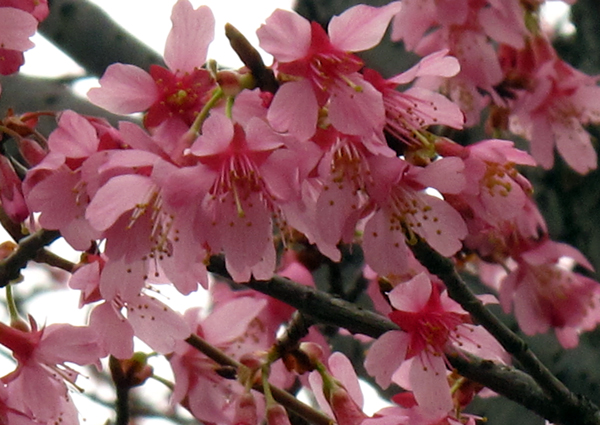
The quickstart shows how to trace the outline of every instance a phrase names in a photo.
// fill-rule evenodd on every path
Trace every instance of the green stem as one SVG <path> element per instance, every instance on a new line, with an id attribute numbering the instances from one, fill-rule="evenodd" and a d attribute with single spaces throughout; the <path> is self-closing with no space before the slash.
<path id="1" fill-rule="evenodd" d="M 204 122 L 208 116 L 211 109 L 224 97 L 224 93 L 221 87 L 217 87 L 213 93 L 212 97 L 209 100 L 204 106 L 196 118 L 194 122 L 188 131 L 189 134 L 197 135 L 201 133 L 201 129 Z"/>

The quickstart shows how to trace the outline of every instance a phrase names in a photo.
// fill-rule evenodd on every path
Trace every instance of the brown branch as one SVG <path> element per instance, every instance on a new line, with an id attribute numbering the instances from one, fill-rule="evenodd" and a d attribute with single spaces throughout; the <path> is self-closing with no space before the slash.
<path id="1" fill-rule="evenodd" d="M 569 425 L 600 425 L 600 412 L 596 406 L 588 400 L 574 394 L 561 384 L 567 395 L 563 398 L 555 398 L 545 392 L 535 378 L 511 366 L 498 364 L 466 354 L 459 354 L 454 351 L 448 353 L 449 362 L 464 376 L 482 384 L 499 394 L 520 404 L 541 416 L 556 424 Z M 244 285 L 291 305 L 318 322 L 340 326 L 353 333 L 359 333 L 376 338 L 391 330 L 399 330 L 398 326 L 386 318 L 374 313 L 363 310 L 350 303 L 333 297 L 326 293 L 275 275 L 270 281 L 252 281 Z M 441 267 L 445 266 L 443 277 L 451 271 L 456 275 L 453 279 L 461 279 L 454 270 L 452 262 L 427 247 L 432 253 L 419 245 L 416 249 L 421 256 L 429 255 L 430 259 L 420 259 L 425 266 L 439 272 Z M 208 270 L 225 279 L 230 279 L 221 257 L 212 258 Z M 489 320 L 498 321 L 465 286 L 462 290 L 469 291 L 471 304 L 467 303 L 462 307 L 470 313 L 474 305 L 486 311 L 482 314 Z M 525 355 L 519 353 L 520 357 L 534 356 L 528 362 L 537 362 L 541 368 L 545 368 L 528 348 Z M 514 334 L 511 338 L 517 339 L 519 348 L 527 345 Z M 443 264 L 433 268 L 435 260 L 440 260 Z M 553 380 L 557 379 L 546 369 Z"/>
<path id="2" fill-rule="evenodd" d="M 432 249 L 426 242 L 420 240 L 410 247 L 418 261 L 427 268 L 429 272 L 439 277 L 445 284 L 450 297 L 461 305 L 463 309 L 470 313 L 474 321 L 482 326 L 517 360 L 543 391 L 550 402 L 560 413 L 560 420 L 549 419 L 556 423 L 567 424 L 574 423 L 572 418 L 577 418 L 576 424 L 600 424 L 600 410 L 592 403 L 573 393 L 557 378 L 546 367 L 529 348 L 525 342 L 505 325 L 477 298 L 458 274 L 452 261 Z M 535 410 L 540 416 L 545 414 Z M 541 404 L 548 404 L 541 399 Z"/>
<path id="3" fill-rule="evenodd" d="M 18 248 L 9 256 L 4 260 L 0 262 L 0 287 L 4 287 L 12 280 L 19 278 L 20 274 L 20 270 L 26 266 L 29 260 L 36 258 L 40 250 L 60 237 L 60 232 L 53 230 L 41 230 L 20 240 L 18 244 Z"/>

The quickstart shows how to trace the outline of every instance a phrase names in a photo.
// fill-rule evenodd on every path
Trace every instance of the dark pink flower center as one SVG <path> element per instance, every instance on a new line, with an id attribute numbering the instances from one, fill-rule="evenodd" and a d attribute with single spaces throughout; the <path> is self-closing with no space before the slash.
<path id="1" fill-rule="evenodd" d="M 207 70 L 201 69 L 196 69 L 190 73 L 185 73 L 182 75 L 177 75 L 166 69 L 159 66 L 153 65 L 150 69 L 150 73 L 156 84 L 159 92 L 158 100 L 149 110 L 145 120 L 145 125 L 149 127 L 155 127 L 167 119 L 176 116 L 182 118 L 187 125 L 191 125 L 204 104 L 207 92 L 215 86 L 214 82 Z"/>
<path id="2" fill-rule="evenodd" d="M 290 75 L 303 77 L 311 81 L 317 95 L 320 105 L 324 103 L 328 97 L 327 91 L 342 80 L 346 84 L 353 85 L 345 76 L 356 72 L 363 67 L 363 61 L 359 58 L 349 52 L 341 51 L 331 44 L 328 36 L 323 28 L 317 22 L 312 22 L 311 26 L 312 32 L 311 44 L 308 54 L 302 59 L 287 63 L 279 64 L 279 70 L 284 73 Z"/>
<path id="3" fill-rule="evenodd" d="M 459 339 L 458 328 L 461 324 L 469 323 L 468 315 L 454 312 L 445 311 L 441 305 L 439 292 L 434 285 L 430 298 L 421 311 L 415 312 L 409 312 L 396 310 L 389 314 L 390 319 L 401 327 L 401 329 L 410 335 L 410 342 L 407 351 L 406 359 L 409 359 L 424 351 L 437 355 L 443 354 L 446 346 L 450 341 Z"/>

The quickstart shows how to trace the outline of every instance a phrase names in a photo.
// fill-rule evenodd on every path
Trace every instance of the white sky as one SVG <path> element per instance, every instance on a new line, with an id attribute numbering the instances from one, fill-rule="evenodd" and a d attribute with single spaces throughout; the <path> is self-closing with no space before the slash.
<path id="1" fill-rule="evenodd" d="M 294 0 L 262 0 L 258 1 L 238 0 L 190 0 L 194 7 L 204 4 L 211 8 L 216 18 L 216 37 L 209 50 L 209 57 L 226 66 L 238 67 L 242 64 L 230 47 L 224 33 L 224 26 L 228 21 L 244 34 L 254 46 L 258 48 L 258 41 L 254 32 L 276 8 L 290 9 Z M 114 20 L 138 38 L 162 54 L 166 38 L 171 26 L 170 17 L 172 6 L 176 0 L 91 0 L 109 13 Z M 26 61 L 20 72 L 34 75 L 47 76 L 81 75 L 84 71 L 65 55 L 37 34 L 33 39 L 36 47 L 25 53 Z M 268 65 L 272 60 L 265 54 L 265 60 Z"/>

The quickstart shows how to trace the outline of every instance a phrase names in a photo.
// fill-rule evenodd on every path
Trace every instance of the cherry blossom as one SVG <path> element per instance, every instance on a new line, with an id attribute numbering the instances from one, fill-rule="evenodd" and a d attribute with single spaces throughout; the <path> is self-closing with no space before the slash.
<path id="1" fill-rule="evenodd" d="M 194 416 L 200 420 L 218 423 L 231 423 L 235 413 L 236 400 L 244 393 L 243 387 L 239 382 L 226 379 L 217 374 L 217 364 L 182 341 L 177 344 L 174 354 L 169 358 L 175 377 L 175 387 L 172 397 L 172 403 L 185 403 Z M 221 306 L 204 319 L 200 321 L 198 309 L 188 310 L 185 315 L 186 321 L 196 332 L 200 336 L 213 345 L 228 352 L 230 348 L 250 342 L 253 338 L 246 335 L 247 329 L 264 307 L 267 301 L 246 297 L 242 297 Z"/>
<path id="2" fill-rule="evenodd" d="M 445 352 L 452 347 L 487 355 L 496 360 L 501 360 L 503 355 L 499 344 L 480 328 L 473 325 L 470 316 L 435 285 L 431 281 L 425 274 L 420 274 L 407 282 L 398 285 L 387 295 L 394 310 L 389 315 L 390 319 L 401 327 L 403 331 L 391 331 L 378 338 L 368 352 L 365 362 L 366 369 L 384 389 L 393 381 L 412 390 L 419 406 L 434 413 L 448 412 L 453 405 L 446 375 Z"/>
<path id="3" fill-rule="evenodd" d="M 386 129 L 399 140 L 407 144 L 420 146 L 422 142 L 418 140 L 415 133 L 431 125 L 445 125 L 458 129 L 462 128 L 464 121 L 464 116 L 459 107 L 440 94 L 418 87 L 413 87 L 403 92 L 399 92 L 395 89 L 400 85 L 406 84 L 419 77 L 426 76 L 451 77 L 459 72 L 460 68 L 457 59 L 446 55 L 448 50 L 443 50 L 426 56 L 410 69 L 400 74 L 386 80 L 373 70 L 368 69 L 364 71 L 364 78 L 382 93 L 386 114 Z"/>
<path id="4" fill-rule="evenodd" d="M 511 104 L 511 113 L 510 129 L 516 133 L 524 135 L 530 140 L 532 156 L 545 168 L 550 168 L 554 163 L 554 146 L 572 169 L 583 174 L 597 167 L 597 155 L 591 143 L 590 136 L 583 126 L 592 123 L 598 122 L 600 111 L 597 101 L 598 89 L 597 78 L 586 75 L 570 66 L 559 58 L 547 40 L 541 37 L 533 40 L 525 49 L 515 52 L 508 48 L 504 48 L 502 58 L 506 73 L 514 79 L 536 82 L 522 89 L 515 88 L 514 93 L 518 96 Z"/>
<path id="5" fill-rule="evenodd" d="M 260 119 L 250 120 L 245 128 L 222 115 L 214 114 L 205 121 L 202 134 L 192 145 L 190 152 L 215 174 L 198 177 L 210 182 L 210 188 L 203 205 L 206 220 L 197 222 L 202 229 L 203 237 L 213 253 L 224 251 L 226 257 L 227 269 L 236 281 L 248 281 L 253 274 L 256 279 L 270 278 L 275 268 L 275 254 L 272 237 L 272 214 L 277 212 L 276 201 L 296 196 L 294 192 L 293 169 L 283 170 L 283 164 L 278 161 L 279 149 L 284 146 L 283 140 Z"/>
<path id="6" fill-rule="evenodd" d="M 268 120 L 277 131 L 288 131 L 304 141 L 316 132 L 319 109 L 327 106 L 329 119 L 334 127 L 343 133 L 366 136 L 383 128 L 384 112 L 381 95 L 358 73 L 364 62 L 351 53 L 369 49 L 380 41 L 392 16 L 399 10 L 400 2 L 394 2 L 380 8 L 358 5 L 333 18 L 328 27 L 329 37 L 317 23 L 312 23 L 292 12 L 277 9 L 257 32 L 261 47 L 275 57 L 279 78 L 292 80 L 284 84 L 277 92 L 269 109 Z"/>
<path id="7" fill-rule="evenodd" d="M 91 89 L 88 94 L 89 99 L 95 104 L 115 113 L 124 114 L 147 111 L 144 122 L 149 127 L 155 127 L 167 120 L 182 120 L 185 124 L 190 125 L 202 108 L 215 84 L 208 71 L 202 68 L 206 60 L 208 47 L 214 36 L 214 17 L 207 5 L 194 9 L 188 0 L 179 0 L 173 8 L 171 17 L 173 27 L 167 39 L 164 56 L 168 69 L 155 65 L 151 66 L 149 74 L 137 67 L 118 63 L 110 66 L 100 80 L 101 87 Z"/>
<path id="8" fill-rule="evenodd" d="M 411 168 L 409 163 L 397 158 L 379 157 L 370 158 L 370 167 L 374 183 L 369 189 L 369 193 L 377 206 L 375 212 L 368 220 L 364 228 L 362 244 L 367 264 L 380 275 L 393 275 L 403 273 L 406 267 L 408 257 L 406 239 L 418 235 L 427 241 L 431 246 L 442 254 L 448 256 L 452 255 L 462 247 L 462 239 L 467 235 L 467 228 L 461 216 L 446 201 L 426 193 L 424 189 L 431 186 L 442 192 L 457 193 L 464 188 L 463 163 L 456 158 L 448 158 L 435 162 L 424 168 Z"/>
<path id="9" fill-rule="evenodd" d="M 7 75 L 17 72 L 24 61 L 23 52 L 33 47 L 35 44 L 28 39 L 34 35 L 39 21 L 27 11 L 17 7 L 20 5 L 5 5 L 0 2 L 0 25 L 3 29 L 0 35 L 0 74 Z"/>
<path id="10" fill-rule="evenodd" d="M 523 332 L 529 335 L 546 332 L 550 327 L 554 328 L 556 335 L 563 346 L 568 348 L 575 347 L 578 343 L 578 335 L 583 331 L 593 329 L 600 320 L 600 285 L 592 279 L 573 271 L 567 266 L 561 264 L 560 259 L 570 259 L 592 271 L 592 266 L 579 251 L 567 245 L 547 240 L 520 255 L 517 260 L 517 265 L 500 283 L 500 300 L 504 310 L 509 311 L 514 307 L 515 315 Z"/>
<path id="11" fill-rule="evenodd" d="M 16 370 L 1 378 L 2 382 L 8 386 L 8 402 L 11 407 L 41 422 L 52 421 L 61 421 L 76 412 L 70 400 L 65 382 L 75 383 L 78 373 L 64 363 L 71 362 L 80 365 L 99 364 L 99 358 L 105 355 L 99 346 L 97 337 L 94 331 L 85 327 L 77 327 L 67 324 L 55 324 L 39 329 L 31 318 L 31 330 L 25 331 L 0 323 L 0 343 L 10 349 L 18 363 Z"/>

